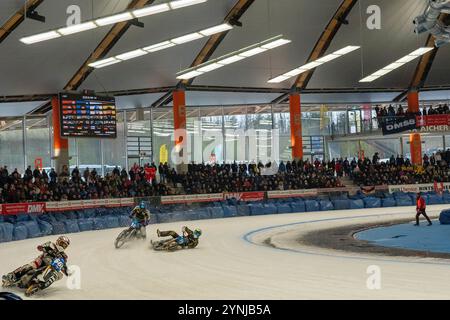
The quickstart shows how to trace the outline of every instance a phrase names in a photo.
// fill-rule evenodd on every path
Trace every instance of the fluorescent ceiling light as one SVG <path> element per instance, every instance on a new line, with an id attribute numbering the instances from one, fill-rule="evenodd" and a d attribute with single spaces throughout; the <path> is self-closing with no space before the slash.
<path id="1" fill-rule="evenodd" d="M 185 80 L 196 77 L 197 76 L 203 74 L 203 72 L 196 71 L 192 71 L 181 75 L 177 77 L 177 79 L 184 80 Z"/>
<path id="2" fill-rule="evenodd" d="M 196 33 L 192 33 L 187 35 L 172 39 L 171 42 L 175 43 L 176 44 L 181 44 L 199 39 L 203 37 L 204 36 L 197 32 Z"/>
<path id="3" fill-rule="evenodd" d="M 97 28 L 97 25 L 93 22 L 87 22 L 85 23 L 77 24 L 69 26 L 64 28 L 58 29 L 58 33 L 59 33 L 65 36 L 68 35 Z"/>
<path id="4" fill-rule="evenodd" d="M 409 62 L 434 49 L 434 47 L 422 47 L 401 58 L 379 70 L 368 76 L 360 80 L 359 82 L 371 82 L 397 69 Z"/>
<path id="5" fill-rule="evenodd" d="M 327 55 L 321 58 L 316 60 L 317 62 L 324 63 L 331 61 L 338 58 L 343 55 L 334 54 L 331 54 Z"/>
<path id="6" fill-rule="evenodd" d="M 138 18 L 155 14 L 165 12 L 170 10 L 170 6 L 166 3 L 158 5 L 145 7 L 141 9 L 137 9 L 133 11 L 132 12 L 134 17 Z"/>
<path id="7" fill-rule="evenodd" d="M 180 0 L 151 6 L 148 6 L 138 9 L 126 11 L 109 16 L 99 18 L 71 26 L 65 26 L 46 32 L 25 37 L 19 40 L 26 44 L 31 44 L 72 34 L 93 29 L 99 26 L 104 26 L 120 22 L 127 21 L 138 18 L 164 12 L 189 6 L 207 2 L 209 0 Z M 227 24 L 222 24 L 221 28 L 229 30 L 233 27 Z M 210 34 L 215 34 L 214 30 L 204 30 L 206 36 Z"/>
<path id="8" fill-rule="evenodd" d="M 141 56 L 148 54 L 148 52 L 141 49 L 137 49 L 129 52 L 127 52 L 116 56 L 114 57 L 120 60 L 127 60 Z"/>
<path id="9" fill-rule="evenodd" d="M 240 56 L 236 55 L 234 56 L 232 56 L 218 61 L 216 62 L 224 65 L 226 65 L 245 59 L 245 57 Z"/>
<path id="10" fill-rule="evenodd" d="M 50 31 L 48 32 L 42 33 L 27 37 L 21 38 L 20 41 L 26 44 L 31 44 L 56 38 L 61 37 L 61 35 L 56 31 Z"/>
<path id="11" fill-rule="evenodd" d="M 176 44 L 169 41 L 165 41 L 160 43 L 146 47 L 143 48 L 143 50 L 150 52 L 154 52 L 162 50 L 176 45 Z"/>
<path id="12" fill-rule="evenodd" d="M 291 42 L 291 40 L 285 39 L 280 39 L 273 42 L 266 44 L 262 46 L 261 47 L 261 48 L 266 49 L 271 49 L 287 44 Z"/>
<path id="13" fill-rule="evenodd" d="M 268 81 L 270 83 L 279 83 L 284 81 L 290 78 L 289 76 L 279 75 L 281 76 L 279 76 Z"/>
<path id="14" fill-rule="evenodd" d="M 205 36 L 210 36 L 214 34 L 222 32 L 227 31 L 233 28 L 230 24 L 226 23 L 217 26 L 206 29 L 199 32 L 200 33 Z"/>
<path id="15" fill-rule="evenodd" d="M 239 54 L 239 56 L 247 58 L 261 53 L 266 51 L 269 49 L 265 49 L 258 47 L 257 48 L 251 49 L 243 52 Z"/>
<path id="16" fill-rule="evenodd" d="M 89 64 L 90 67 L 96 68 L 100 68 L 120 62 L 122 62 L 114 57 L 110 57 L 112 58 L 109 58 L 97 61 Z"/>
<path id="17" fill-rule="evenodd" d="M 199 39 L 205 37 L 205 35 L 203 35 L 199 32 L 195 32 L 183 36 L 148 46 L 127 52 L 117 55 L 114 58 L 119 62 L 145 55 L 145 54 L 154 52 L 169 48 L 174 46 Z M 215 30 L 218 34 L 223 28 L 218 25 L 204 30 Z M 103 63 L 95 64 L 104 60 L 101 60 L 89 65 L 92 67 L 97 68 L 99 66 L 104 67 Z M 240 60 L 244 58 L 239 57 Z M 213 35 L 212 31 L 209 32 Z M 115 63 L 111 63 L 110 65 Z M 232 26 L 229 27 L 233 28 Z"/>
<path id="18" fill-rule="evenodd" d="M 198 69 L 198 71 L 203 72 L 201 73 L 208 72 L 225 66 L 223 64 L 215 63 L 211 63 L 213 64 L 206 65 L 203 67 Z"/>
<path id="19" fill-rule="evenodd" d="M 281 45 L 291 42 L 290 40 L 284 39 L 280 35 L 258 43 L 253 45 L 228 54 L 217 58 L 210 61 L 188 69 L 182 71 L 178 73 L 177 79 L 187 80 L 203 74 L 207 72 L 212 71 L 221 67 L 244 59 L 280 46 Z"/>
<path id="20" fill-rule="evenodd" d="M 134 18 L 132 14 L 129 12 L 126 12 L 122 13 L 106 17 L 98 19 L 95 20 L 95 23 L 100 26 L 104 26 L 116 23 L 125 21 L 130 20 Z"/>
<path id="21" fill-rule="evenodd" d="M 279 83 L 284 81 L 292 77 L 300 74 L 304 72 L 315 68 L 321 65 L 336 59 L 356 50 L 360 48 L 360 46 L 348 46 L 339 50 L 327 55 L 312 61 L 304 65 L 269 80 L 268 79 L 268 83 Z"/>
<path id="22" fill-rule="evenodd" d="M 169 3 L 171 9 L 178 9 L 184 7 L 198 4 L 206 2 L 208 0 L 176 0 L 178 1 L 173 1 Z"/>

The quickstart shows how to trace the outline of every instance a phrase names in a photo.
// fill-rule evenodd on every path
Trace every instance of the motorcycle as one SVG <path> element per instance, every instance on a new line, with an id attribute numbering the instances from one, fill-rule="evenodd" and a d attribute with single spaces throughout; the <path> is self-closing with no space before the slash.
<path id="1" fill-rule="evenodd" d="M 155 251 L 172 251 L 181 250 L 187 248 L 184 237 L 182 236 L 178 236 L 177 238 L 163 239 L 164 240 L 154 241 L 152 239 L 151 244 L 152 246 Z"/>
<path id="2" fill-rule="evenodd" d="M 61 257 L 58 257 L 53 259 L 50 265 L 41 267 L 41 268 L 31 270 L 20 278 L 13 282 L 9 280 L 8 281 L 9 277 L 4 277 L 2 285 L 4 287 L 11 287 L 16 286 L 22 289 L 26 289 L 25 296 L 29 297 L 33 295 L 37 292 L 46 289 L 56 281 L 60 280 L 63 276 L 63 270 L 67 268 L 65 259 Z"/>
<path id="3" fill-rule="evenodd" d="M 143 238 L 139 230 L 140 230 L 140 226 L 139 222 L 135 221 L 133 221 L 130 228 L 127 229 L 122 231 L 118 236 L 115 241 L 115 248 L 118 249 L 122 247 L 125 243 L 139 238 Z"/>

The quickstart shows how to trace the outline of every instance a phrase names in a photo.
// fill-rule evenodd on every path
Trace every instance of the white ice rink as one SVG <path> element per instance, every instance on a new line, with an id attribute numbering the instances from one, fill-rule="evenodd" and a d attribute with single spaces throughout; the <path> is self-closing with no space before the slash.
<path id="1" fill-rule="evenodd" d="M 450 299 L 450 260 L 373 256 L 301 246 L 295 240 L 303 232 L 353 224 L 387 221 L 400 218 L 414 218 L 414 207 L 357 210 L 332 211 L 193 221 L 185 223 L 191 227 L 199 227 L 204 231 L 198 248 L 171 253 L 151 251 L 148 242 L 136 242 L 116 251 L 113 241 L 121 229 L 115 229 L 69 234 L 72 243 L 67 252 L 69 256 L 69 264 L 81 267 L 81 290 L 67 290 L 65 278 L 34 298 L 55 299 Z M 0 244 L 0 274 L 4 274 L 31 260 L 37 255 L 36 246 L 48 240 L 54 240 L 56 236 Z M 368 277 L 367 268 L 372 265 L 379 266 L 381 271 L 381 290 L 369 290 L 366 284 Z M 148 238 L 155 238 L 156 229 L 181 231 L 182 222 L 148 226 Z M 429 206 L 429 216 L 436 217 L 440 210 L 449 206 Z M 260 243 L 270 237 L 272 243 L 283 250 L 267 246 Z"/>

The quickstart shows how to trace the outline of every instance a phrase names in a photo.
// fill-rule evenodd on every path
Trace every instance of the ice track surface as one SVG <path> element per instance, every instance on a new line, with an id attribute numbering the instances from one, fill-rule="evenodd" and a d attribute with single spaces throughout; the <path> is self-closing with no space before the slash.
<path id="1" fill-rule="evenodd" d="M 197 249 L 174 252 L 155 252 L 149 248 L 149 240 L 128 244 L 123 249 L 115 250 L 113 243 L 121 229 L 114 229 L 70 234 L 71 245 L 67 252 L 69 256 L 69 264 L 81 267 L 81 290 L 70 290 L 66 288 L 66 277 L 32 299 L 428 299 L 450 299 L 450 260 L 375 256 L 301 246 L 296 240 L 303 232 L 353 224 L 378 222 L 410 217 L 412 222 L 415 208 L 410 207 L 373 209 L 317 212 L 192 221 L 186 222 L 189 227 L 200 227 L 204 232 Z M 44 241 L 55 240 L 55 236 L 0 244 L 0 273 L 4 274 L 33 259 L 37 255 L 36 246 Z M 367 267 L 374 264 L 381 268 L 381 290 L 369 290 L 366 285 Z M 183 222 L 153 225 L 147 228 L 148 238 L 156 238 L 156 229 L 180 231 Z M 428 207 L 429 216 L 436 217 L 445 205 Z M 268 238 L 279 248 L 267 246 L 261 243 Z"/>

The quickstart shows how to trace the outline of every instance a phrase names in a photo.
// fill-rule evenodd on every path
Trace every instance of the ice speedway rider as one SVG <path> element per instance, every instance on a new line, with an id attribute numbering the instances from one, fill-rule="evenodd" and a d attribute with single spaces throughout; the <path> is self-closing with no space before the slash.
<path id="1" fill-rule="evenodd" d="M 201 237 L 202 231 L 198 228 L 197 228 L 193 231 L 188 228 L 187 226 L 183 226 L 182 229 L 182 235 L 180 235 L 174 231 L 160 231 L 158 228 L 157 233 L 158 237 L 165 237 L 170 236 L 174 239 L 176 239 L 176 242 L 181 246 L 189 248 L 194 248 L 198 245 L 199 239 L 200 235 Z"/>
<path id="2" fill-rule="evenodd" d="M 35 270 L 45 266 L 49 266 L 55 258 L 63 258 L 67 262 L 68 257 L 65 251 L 70 244 L 70 240 L 65 236 L 60 236 L 55 243 L 49 241 L 37 247 L 37 250 L 42 252 L 42 254 L 30 263 L 22 266 L 12 272 L 8 274 L 3 276 L 4 283 L 13 284 L 19 280 L 26 274 L 32 270 Z M 69 276 L 68 271 L 66 265 L 61 271 L 67 276 Z"/>
<path id="3" fill-rule="evenodd" d="M 137 207 L 135 207 L 132 211 L 130 215 L 130 218 L 132 218 L 131 228 L 133 228 L 139 231 L 140 235 L 143 239 L 146 239 L 146 226 L 148 225 L 150 218 L 150 212 L 145 208 L 145 204 L 142 200 Z M 139 237 L 139 233 L 137 236 Z"/>

